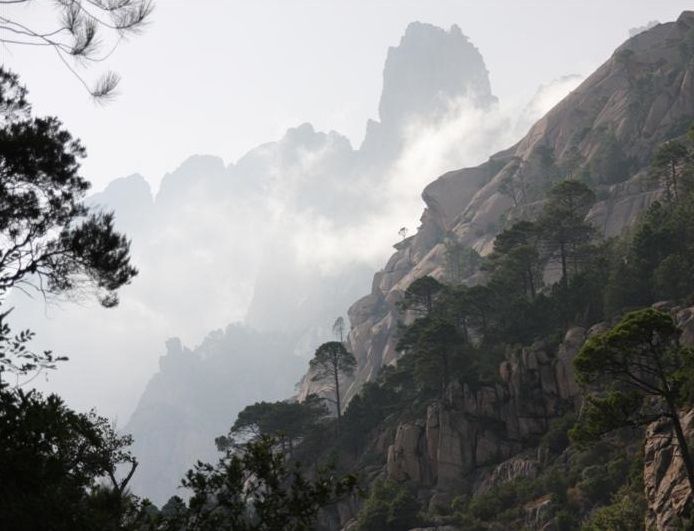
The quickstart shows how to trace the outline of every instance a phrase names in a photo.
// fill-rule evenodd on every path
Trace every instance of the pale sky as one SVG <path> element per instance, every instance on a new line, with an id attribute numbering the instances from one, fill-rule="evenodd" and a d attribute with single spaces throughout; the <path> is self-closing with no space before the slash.
<path id="1" fill-rule="evenodd" d="M 161 177 L 193 153 L 211 153 L 232 162 L 254 146 L 280 137 L 287 128 L 309 120 L 321 130 L 336 130 L 348 136 L 356 147 L 362 140 L 366 119 L 376 118 L 382 70 L 388 46 L 396 45 L 409 22 L 417 20 L 446 27 L 456 23 L 480 50 L 490 71 L 493 91 L 505 102 L 526 99 L 542 83 L 567 74 L 589 74 L 627 37 L 629 29 L 656 19 L 663 22 L 675 19 L 682 10 L 693 7 L 691 0 L 418 0 L 251 0 L 159 0 L 147 33 L 121 46 L 107 64 L 123 76 L 119 98 L 105 106 L 96 106 L 55 56 L 43 49 L 0 48 L 1 61 L 22 75 L 37 113 L 58 115 L 89 150 L 83 173 L 100 189 L 112 179 L 139 171 L 156 187 Z M 98 74 L 98 69 L 84 73 L 89 77 Z"/>

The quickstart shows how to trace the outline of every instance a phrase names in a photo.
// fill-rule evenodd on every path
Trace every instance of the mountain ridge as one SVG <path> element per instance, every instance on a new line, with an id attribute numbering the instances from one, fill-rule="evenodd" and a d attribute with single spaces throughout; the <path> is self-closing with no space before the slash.
<path id="1" fill-rule="evenodd" d="M 400 245 L 383 270 L 374 276 L 371 293 L 354 304 L 349 311 L 351 329 L 347 341 L 358 362 L 356 374 L 346 393 L 347 402 L 365 382 L 373 380 L 382 366 L 393 363 L 397 358 L 395 340 L 399 314 L 397 305 L 406 287 L 416 279 L 429 274 L 444 280 L 445 236 L 484 255 L 490 253 L 501 215 L 513 208 L 513 199 L 498 192 L 503 178 L 522 178 L 539 188 L 544 177 L 541 158 L 549 146 L 553 164 L 558 172 L 577 155 L 581 162 L 571 172 L 584 170 L 598 174 L 596 184 L 604 196 L 587 216 L 608 236 L 617 235 L 632 223 L 659 194 L 647 186 L 647 166 L 656 144 L 685 131 L 694 113 L 694 66 L 686 52 L 694 49 L 694 11 L 685 11 L 675 22 L 660 24 L 630 38 L 616 50 L 608 60 L 535 124 L 518 143 L 492 156 L 481 166 L 448 172 L 428 185 L 422 195 L 426 205 L 418 232 Z M 614 158 L 630 163 L 628 175 L 611 174 L 601 149 L 614 141 L 618 144 Z M 515 215 L 525 215 L 527 210 L 538 209 L 537 200 L 529 190 L 524 206 Z M 315 390 L 307 377 L 299 393 L 302 398 Z M 519 160 L 524 171 L 518 171 Z"/>

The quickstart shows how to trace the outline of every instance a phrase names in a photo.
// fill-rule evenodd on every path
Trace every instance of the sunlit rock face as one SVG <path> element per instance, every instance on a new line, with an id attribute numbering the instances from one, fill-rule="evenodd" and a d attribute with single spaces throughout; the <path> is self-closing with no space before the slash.
<path id="1" fill-rule="evenodd" d="M 499 216 L 532 216 L 542 205 L 543 193 L 531 194 L 517 206 L 498 189 L 506 176 L 517 176 L 521 166 L 526 184 L 541 191 L 549 167 L 541 162 L 544 156 L 559 173 L 558 178 L 577 176 L 591 183 L 600 192 L 599 200 L 587 217 L 606 236 L 622 234 L 661 193 L 645 184 L 652 155 L 662 142 L 685 133 L 694 118 L 694 65 L 692 61 L 694 12 L 684 12 L 676 22 L 657 25 L 630 38 L 600 68 L 542 118 L 519 143 L 493 156 L 481 166 L 446 173 L 423 190 L 426 206 L 418 232 L 400 243 L 382 271 L 375 274 L 371 293 L 351 306 L 349 347 L 358 360 L 357 371 L 347 390 L 348 399 L 377 376 L 383 365 L 397 363 L 399 354 L 395 348 L 398 320 L 404 318 L 396 305 L 411 282 L 427 274 L 446 280 L 444 240 L 449 239 L 488 254 L 500 227 Z M 582 396 L 575 380 L 572 361 L 586 338 L 607 328 L 609 323 L 599 323 L 589 329 L 571 328 L 557 349 L 541 342 L 509 353 L 499 368 L 499 382 L 474 388 L 451 383 L 445 399 L 429 406 L 425 414 L 404 418 L 395 428 L 387 427 L 374 435 L 371 447 L 384 462 L 383 467 L 371 474 L 414 485 L 433 509 L 438 502 L 450 507 L 450 493 L 466 489 L 473 496 L 515 478 L 534 478 L 544 457 L 536 439 L 548 430 L 549 422 L 570 410 L 579 411 Z M 644 479 L 647 504 L 646 525 L 649 529 L 676 529 L 690 492 L 668 421 L 658 421 L 647 427 L 644 452 Z M 547 509 L 550 497 L 544 496 L 525 506 L 523 527 L 540 530 L 552 525 Z M 683 331 L 682 342 L 689 346 L 694 339 L 692 309 L 666 305 Z M 688 437 L 694 429 L 694 414 L 687 410 L 680 415 Z M 310 392 L 310 382 L 305 378 L 302 393 Z"/>
<path id="2" fill-rule="evenodd" d="M 601 190 L 600 198 L 587 217 L 607 237 L 618 235 L 629 227 L 661 193 L 645 185 L 653 152 L 661 142 L 685 132 L 694 117 L 694 64 L 683 50 L 694 50 L 691 34 L 694 23 L 694 12 L 684 12 L 676 22 L 657 25 L 630 38 L 596 71 L 537 122 L 517 144 L 492 156 L 482 165 L 446 173 L 425 188 L 422 196 L 426 204 L 418 231 L 396 247 L 397 251 L 374 277 L 371 293 L 353 304 L 349 312 L 351 327 L 349 346 L 359 362 L 353 381 L 347 389 L 347 400 L 365 383 L 375 378 L 382 366 L 396 362 L 398 354 L 395 348 L 397 325 L 401 317 L 397 304 L 411 281 L 426 275 L 432 275 L 440 280 L 446 280 L 444 240 L 448 239 L 473 248 L 483 255 L 491 251 L 494 239 L 505 219 L 533 215 L 541 206 L 541 194 L 529 192 L 525 201 L 515 208 L 512 199 L 498 190 L 504 178 L 521 176 L 529 190 L 542 190 L 549 170 L 556 171 L 559 178 L 580 177 Z M 304 380 L 300 397 L 311 391 L 310 381 Z M 543 160 L 551 161 L 550 168 Z"/>

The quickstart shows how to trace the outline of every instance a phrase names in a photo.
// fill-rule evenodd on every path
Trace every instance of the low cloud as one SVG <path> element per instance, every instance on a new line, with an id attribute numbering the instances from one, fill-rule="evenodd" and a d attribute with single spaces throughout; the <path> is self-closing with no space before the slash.
<path id="1" fill-rule="evenodd" d="M 121 307 L 107 312 L 94 305 L 66 305 L 44 310 L 40 304 L 21 303 L 15 318 L 16 326 L 31 325 L 38 333 L 39 345 L 70 356 L 72 360 L 50 376 L 51 382 L 39 386 L 56 390 L 80 410 L 95 406 L 106 415 L 127 419 L 148 379 L 155 372 L 167 338 L 178 335 L 189 347 L 199 344 L 210 331 L 226 327 L 230 322 L 248 320 L 255 326 L 268 328 L 300 326 L 320 316 L 325 322 L 297 342 L 308 353 L 337 315 L 344 315 L 349 304 L 370 289 L 370 275 L 383 266 L 403 226 L 414 232 L 423 208 L 422 189 L 443 172 L 481 163 L 493 153 L 516 142 L 534 122 L 581 81 L 573 75 L 542 87 L 530 103 L 523 106 L 494 105 L 483 110 L 466 98 L 453 99 L 435 121 L 422 117 L 411 118 L 400 133 L 401 147 L 391 160 L 370 160 L 338 133 L 319 133 L 306 124 L 288 132 L 281 140 L 258 147 L 230 167 L 213 157 L 195 157 L 164 178 L 155 202 L 142 190 L 143 182 L 124 183 L 125 203 L 115 205 L 113 188 L 97 199 L 116 209 L 118 221 L 133 239 L 133 255 L 142 275 L 123 291 Z M 128 211 L 128 190 L 138 190 L 143 200 Z"/>

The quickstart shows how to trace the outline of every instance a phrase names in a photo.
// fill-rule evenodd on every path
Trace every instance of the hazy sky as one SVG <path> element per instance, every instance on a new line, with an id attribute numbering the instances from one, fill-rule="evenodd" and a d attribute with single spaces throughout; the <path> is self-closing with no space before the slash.
<path id="1" fill-rule="evenodd" d="M 456 22 L 482 52 L 491 75 L 493 89 L 502 101 L 525 100 L 539 84 L 569 73 L 587 74 L 607 58 L 631 28 L 655 19 L 668 22 L 693 3 L 689 0 L 534 0 L 348 0 L 295 1 L 291 0 L 159 0 L 151 24 L 144 35 L 120 47 L 108 65 L 124 76 L 118 99 L 104 107 L 93 104 L 77 82 L 51 53 L 41 49 L 9 48 L 0 51 L 3 62 L 21 74 L 37 113 L 58 115 L 87 146 L 89 155 L 83 173 L 94 181 L 97 190 L 116 177 L 140 171 L 155 186 L 163 175 L 192 153 L 212 153 L 231 163 L 253 146 L 280 137 L 286 128 L 308 120 L 320 129 L 335 129 L 349 136 L 355 146 L 362 140 L 366 118 L 376 118 L 382 70 L 388 46 L 397 44 L 407 24 L 415 19 L 447 27 Z"/>

